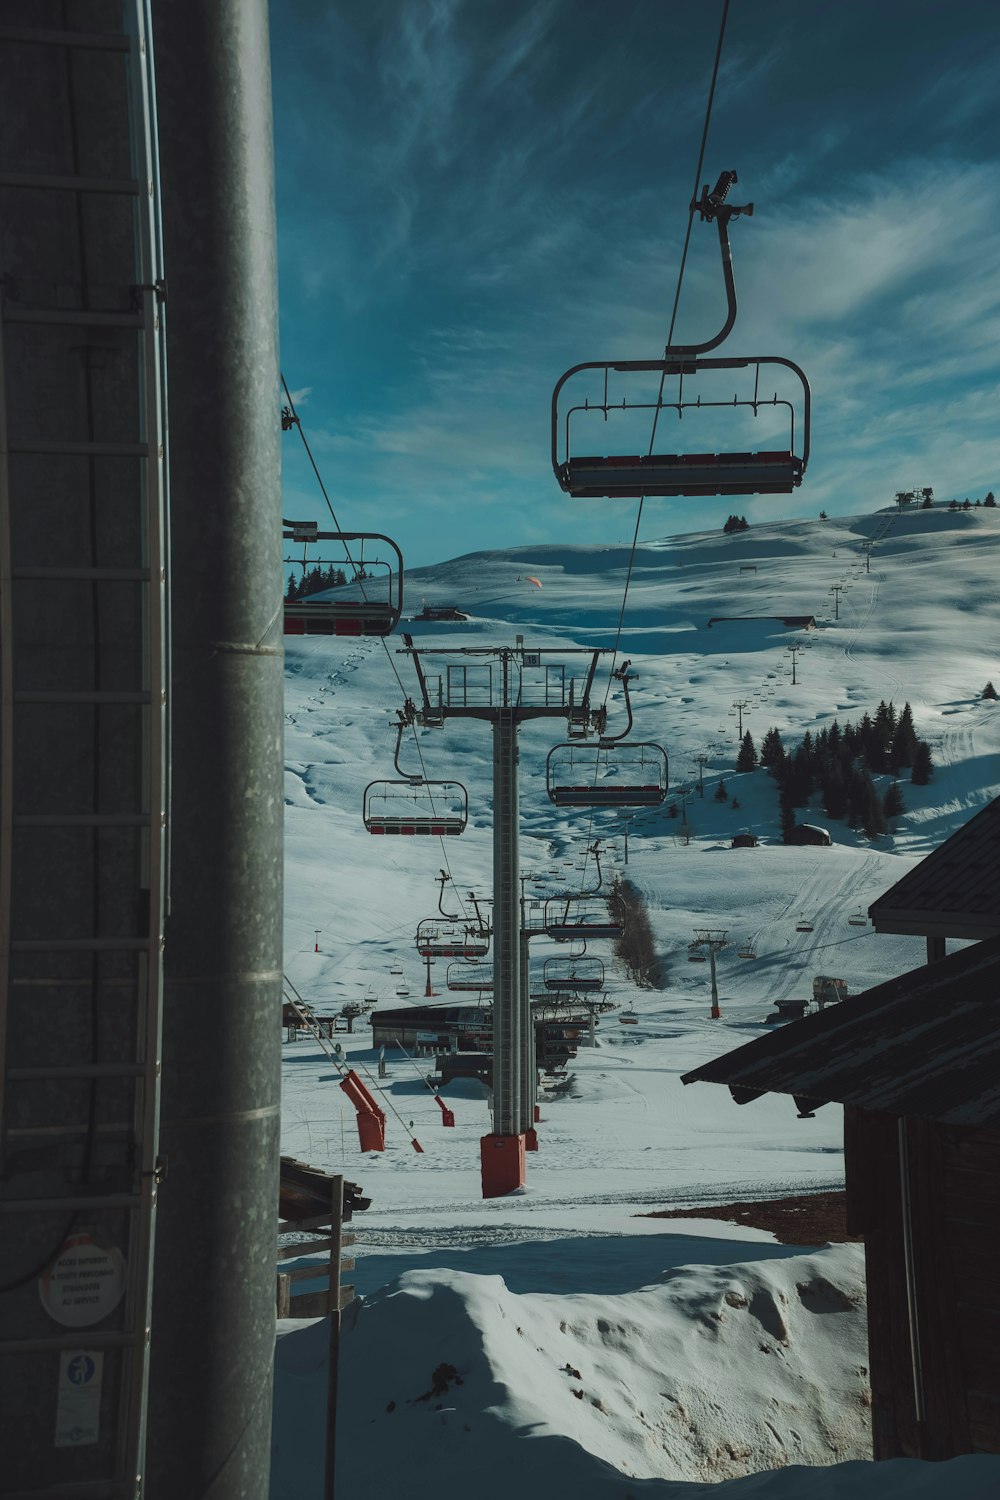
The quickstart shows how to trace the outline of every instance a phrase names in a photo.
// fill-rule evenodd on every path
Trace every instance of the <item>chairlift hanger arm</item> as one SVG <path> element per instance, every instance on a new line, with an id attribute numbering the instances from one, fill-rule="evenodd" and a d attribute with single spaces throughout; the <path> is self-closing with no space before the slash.
<path id="1" fill-rule="evenodd" d="M 610 745 L 627 738 L 633 727 L 633 713 L 631 705 L 628 683 L 635 674 L 630 674 L 628 669 L 632 663 L 625 661 L 619 669 L 612 676 L 622 684 L 627 718 L 626 726 L 619 734 L 613 735 L 601 734 L 599 745 L 603 746 Z"/>
<path id="2" fill-rule="evenodd" d="M 405 710 L 397 710 L 398 718 L 396 743 L 393 756 L 394 766 L 398 775 L 416 786 L 424 780 L 422 774 L 410 773 L 400 766 L 399 761 L 403 736 L 407 727 L 413 723 L 412 711 L 413 707 L 412 702 L 408 699 Z"/>

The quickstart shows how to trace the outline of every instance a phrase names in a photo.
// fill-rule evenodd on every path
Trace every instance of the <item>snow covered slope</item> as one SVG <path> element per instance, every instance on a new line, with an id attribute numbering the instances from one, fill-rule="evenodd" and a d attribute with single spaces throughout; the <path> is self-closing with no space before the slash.
<path id="1" fill-rule="evenodd" d="M 414 1265 L 425 1267 L 364 1314 L 358 1328 L 385 1329 L 402 1308 L 462 1307 L 463 1349 L 487 1348 L 517 1313 L 516 1265 L 529 1250 L 546 1269 L 537 1321 L 558 1326 L 562 1290 L 634 1295 L 643 1281 L 560 1282 L 560 1268 L 651 1245 L 650 1282 L 662 1273 L 663 1221 L 632 1219 L 643 1207 L 720 1202 L 842 1184 L 841 1113 L 832 1106 L 801 1122 L 790 1100 L 769 1096 L 741 1109 L 718 1087 L 681 1087 L 678 1075 L 757 1033 L 775 998 L 808 997 L 815 973 L 842 976 L 854 992 L 923 962 L 921 940 L 883 937 L 847 922 L 1000 790 L 1000 706 L 979 697 L 989 677 L 1000 684 L 1000 512 L 935 510 L 754 526 L 742 535 L 692 534 L 641 545 L 633 562 L 619 653 L 634 663 L 635 737 L 663 742 L 670 756 L 668 806 L 630 820 L 626 872 L 622 814 L 554 809 L 545 795 L 544 764 L 554 727 L 525 727 L 521 738 L 522 866 L 539 894 L 589 883 L 588 840 L 604 839 L 611 873 L 627 874 L 645 894 L 667 981 L 662 990 L 634 989 L 601 943 L 613 999 L 639 1013 L 634 1028 L 604 1016 L 596 1050 L 580 1050 L 570 1093 L 546 1101 L 524 1194 L 484 1203 L 480 1195 L 478 1138 L 490 1128 L 486 1101 L 477 1085 L 451 1091 L 457 1128 L 447 1130 L 415 1064 L 391 1054 L 383 1086 L 389 1117 L 387 1152 L 361 1156 L 353 1116 L 328 1060 L 312 1040 L 285 1044 L 284 1150 L 360 1180 L 374 1204 L 359 1224 L 358 1287 L 368 1295 Z M 470 826 L 458 840 L 372 839 L 360 823 L 362 793 L 369 780 L 392 776 L 395 710 L 417 686 L 399 642 L 289 640 L 286 704 L 287 813 L 286 972 L 320 1013 L 374 996 L 383 1008 L 422 998 L 425 975 L 412 942 L 417 921 L 436 909 L 438 868 L 450 870 L 449 908 L 491 885 L 491 745 L 486 725 L 463 723 L 419 734 L 428 776 L 459 779 L 469 788 Z M 907 809 L 891 834 L 871 842 L 816 810 L 799 816 L 830 826 L 833 848 L 785 848 L 779 841 L 776 790 L 765 772 L 735 775 L 737 700 L 756 743 L 771 724 L 793 745 L 806 732 L 874 710 L 881 699 L 912 703 L 917 732 L 931 743 L 936 772 L 926 788 L 901 783 Z M 470 555 L 407 576 L 407 614 L 426 601 L 453 603 L 471 616 L 467 624 L 407 624 L 419 646 L 511 644 L 613 647 L 626 580 L 628 550 L 559 546 Z M 712 1470 L 717 1432 L 645 1468 L 635 1462 L 632 1419 L 610 1417 L 561 1390 L 547 1430 L 583 1494 L 645 1494 L 650 1480 L 611 1482 L 599 1459 L 624 1473 L 692 1479 L 743 1472 L 723 1456 Z M 728 1268 L 700 1274 L 706 1297 L 754 1247 L 781 1256 L 768 1236 L 690 1220 L 689 1260 Z M 767 1455 L 755 1436 L 746 1470 L 764 1463 L 827 1462 L 852 1449 L 823 1448 L 823 1403 L 818 1394 L 801 1419 L 813 1436 Z M 708 966 L 686 962 L 694 927 L 725 929 L 733 941 L 718 959 L 722 1020 L 710 1021 Z M 365 1021 L 340 1041 L 356 1067 L 376 1071 Z M 507 1437 L 532 1424 L 517 1401 L 499 1402 Z M 382 1443 L 395 1430 L 380 1421 L 349 1441 Z M 756 849 L 731 849 L 731 835 L 749 829 L 763 840 Z M 865 1493 L 845 1471 L 844 1490 L 810 1487 L 810 1494 Z M 674 1281 L 670 1318 L 690 1318 Z M 471 1281 L 500 1273 L 507 1286 L 476 1290 Z M 700 1400 L 694 1379 L 681 1399 L 690 1413 Z M 784 620 L 815 615 L 815 631 L 785 625 Z M 696 793 L 696 756 L 704 756 L 704 798 Z M 802 645 L 792 684 L 786 645 Z M 608 698 L 613 728 L 622 705 L 616 685 Z M 923 1479 L 899 1480 L 899 1493 L 919 1494 Z M 667 808 L 687 809 L 688 839 Z M 574 1344 L 567 1363 L 582 1370 L 585 1353 Z M 403 746 L 404 766 L 417 766 L 413 740 Z M 533 944 L 533 966 L 557 948 Z M 499 1309 L 477 1324 L 484 1296 Z M 769 1262 L 761 1275 L 776 1276 L 790 1261 Z M 445 999 L 443 961 L 431 972 Z M 874 540 L 869 573 L 859 549 Z M 884 1495 L 898 1482 L 883 1465 Z M 551 1360 L 549 1336 L 534 1341 Z M 843 585 L 835 621 L 833 585 Z M 721 779 L 730 801 L 714 799 Z M 756 960 L 737 957 L 752 942 Z"/>

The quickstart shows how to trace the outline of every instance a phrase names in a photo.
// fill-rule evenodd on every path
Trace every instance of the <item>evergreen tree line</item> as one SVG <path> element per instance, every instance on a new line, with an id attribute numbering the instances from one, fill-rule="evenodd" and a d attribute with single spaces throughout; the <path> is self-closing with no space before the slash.
<path id="1" fill-rule="evenodd" d="M 638 986 L 644 988 L 660 988 L 662 980 L 661 964 L 655 950 L 653 935 L 645 901 L 641 893 L 629 880 L 616 878 L 612 886 L 612 894 L 619 899 L 625 914 L 625 928 L 621 936 L 615 940 L 614 953 L 624 964 L 628 978 Z"/>
<path id="2" fill-rule="evenodd" d="M 304 572 L 299 580 L 294 573 L 289 578 L 285 598 L 289 602 L 305 598 L 318 592 L 347 583 L 346 575 L 343 569 L 331 564 L 324 569 L 317 565 Z"/>
<path id="3" fill-rule="evenodd" d="M 881 702 L 874 717 L 866 712 L 857 724 L 836 722 L 814 735 L 807 730 L 797 748 L 786 750 L 777 727 L 770 728 L 762 739 L 759 757 L 749 732 L 744 735 L 736 765 L 737 771 L 752 771 L 758 763 L 770 771 L 778 786 L 784 842 L 794 842 L 795 809 L 807 806 L 811 796 L 819 792 L 826 817 L 845 820 L 871 838 L 885 832 L 890 822 L 906 810 L 897 780 L 900 770 L 907 768 L 913 785 L 926 785 L 934 771 L 929 745 L 916 735 L 909 703 L 898 714 L 892 703 Z M 895 778 L 881 798 L 873 782 L 873 774 L 890 773 Z"/>
<path id="4" fill-rule="evenodd" d="M 722 528 L 725 534 L 730 534 L 745 531 L 749 529 L 749 524 L 744 516 L 740 517 L 735 515 L 730 515 Z"/>

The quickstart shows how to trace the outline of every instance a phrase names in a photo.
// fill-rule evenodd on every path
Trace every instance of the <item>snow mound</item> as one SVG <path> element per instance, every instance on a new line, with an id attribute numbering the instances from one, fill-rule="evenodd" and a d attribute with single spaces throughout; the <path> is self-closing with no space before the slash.
<path id="1" fill-rule="evenodd" d="M 667 1500 L 692 1500 L 706 1491 L 735 1500 L 843 1500 L 981 1496 L 1000 1476 L 1000 1459 L 971 1457 L 933 1466 L 903 1461 L 873 1466 L 858 1461 L 870 1455 L 863 1253 L 846 1244 L 804 1255 L 738 1265 L 681 1267 L 650 1287 L 618 1296 L 514 1294 L 501 1278 L 440 1269 L 409 1271 L 345 1321 L 340 1380 L 338 1491 L 422 1499 L 474 1486 L 476 1500 L 567 1493 L 607 1500 L 660 1496 Z M 280 1324 L 276 1366 L 275 1477 L 270 1500 L 320 1492 L 327 1325 Z"/>

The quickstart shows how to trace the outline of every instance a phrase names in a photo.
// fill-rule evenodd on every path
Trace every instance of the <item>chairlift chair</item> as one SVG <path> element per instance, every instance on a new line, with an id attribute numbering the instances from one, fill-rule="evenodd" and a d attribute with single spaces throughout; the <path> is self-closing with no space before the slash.
<path id="1" fill-rule="evenodd" d="M 706 961 L 705 956 L 699 945 L 694 943 L 688 945 L 687 961 L 693 963 L 703 963 Z"/>
<path id="2" fill-rule="evenodd" d="M 623 741 L 587 746 L 578 742 L 558 744 L 551 749 L 546 759 L 546 786 L 550 801 L 557 807 L 656 807 L 666 799 L 668 768 L 666 752 L 657 743 Z"/>
<path id="3" fill-rule="evenodd" d="M 452 958 L 475 959 L 485 956 L 489 950 L 489 936 L 474 924 L 443 921 L 437 917 L 423 919 L 418 925 L 415 941 L 418 954 L 424 958 Z"/>
<path id="4" fill-rule="evenodd" d="M 863 927 L 867 928 L 868 923 L 867 914 L 860 908 L 848 917 L 848 921 L 849 925 Z"/>
<path id="5" fill-rule="evenodd" d="M 795 928 L 796 932 L 808 933 L 814 931 L 814 925 L 806 916 L 800 915 Z"/>
<path id="6" fill-rule="evenodd" d="M 565 990 L 584 993 L 598 992 L 604 989 L 605 973 L 603 961 L 597 958 L 578 959 L 555 957 L 545 960 L 543 967 L 543 984 L 547 990 Z"/>
<path id="7" fill-rule="evenodd" d="M 618 1018 L 620 1023 L 624 1025 L 634 1025 L 638 1023 L 638 1014 L 633 1009 L 621 1011 Z"/>
<path id="8" fill-rule="evenodd" d="M 449 964 L 446 973 L 446 986 L 449 991 L 459 992 L 493 993 L 493 968 L 476 963 L 453 962 Z"/>
<path id="9" fill-rule="evenodd" d="M 623 904 L 616 898 L 563 896 L 551 898 L 545 902 L 544 929 L 548 936 L 556 941 L 570 941 L 577 938 L 617 938 L 625 931 L 625 916 Z"/>
<path id="10" fill-rule="evenodd" d="M 284 521 L 283 539 L 303 544 L 302 558 L 285 558 L 302 567 L 304 577 L 311 566 L 345 564 L 351 575 L 345 583 L 321 590 L 322 596 L 286 600 L 284 606 L 284 633 L 288 635 L 387 636 L 395 630 L 401 616 L 403 601 L 403 559 L 399 548 L 389 537 L 375 533 L 321 532 L 314 521 Z M 344 554 L 335 558 L 308 555 L 310 543 L 331 542 Z M 394 559 L 386 560 L 371 554 L 381 547 L 394 554 Z"/>
<path id="11" fill-rule="evenodd" d="M 728 219 L 753 211 L 753 204 L 738 207 L 725 201 L 737 177 L 734 171 L 723 172 L 711 194 L 706 183 L 701 199 L 693 204 L 704 222 L 716 222 L 727 298 L 727 319 L 718 334 L 701 344 L 668 346 L 661 360 L 590 361 L 573 366 L 558 379 L 551 400 L 551 462 L 559 487 L 574 497 L 696 496 L 791 493 L 801 482 L 809 458 L 811 397 L 808 382 L 801 368 L 782 356 L 704 357 L 727 338 L 736 320 L 737 304 L 728 233 Z M 702 407 L 748 407 L 756 418 L 761 407 L 785 408 L 789 419 L 788 447 L 755 451 L 583 455 L 572 452 L 571 420 L 576 413 L 601 414 L 606 424 L 613 413 L 626 412 L 674 410 L 679 418 Z M 711 370 L 754 371 L 753 396 L 720 401 L 685 398 L 684 379 Z M 796 405 L 785 397 L 760 395 L 761 368 L 781 366 L 796 377 L 801 387 L 801 452 L 796 454 Z M 656 401 L 610 400 L 610 375 L 634 372 L 661 375 Z M 597 401 L 588 396 L 560 411 L 560 397 L 566 384 L 585 371 L 601 372 Z M 663 400 L 663 384 L 669 376 L 678 378 L 677 400 Z"/>
<path id="12" fill-rule="evenodd" d="M 363 822 L 369 833 L 375 835 L 457 836 L 463 832 L 468 823 L 468 796 L 464 785 L 453 781 L 426 781 L 418 779 L 372 781 L 365 789 L 363 805 Z"/>
<path id="13" fill-rule="evenodd" d="M 755 960 L 758 956 L 754 945 L 751 941 L 737 949 L 737 956 L 742 959 L 751 960 Z"/>

